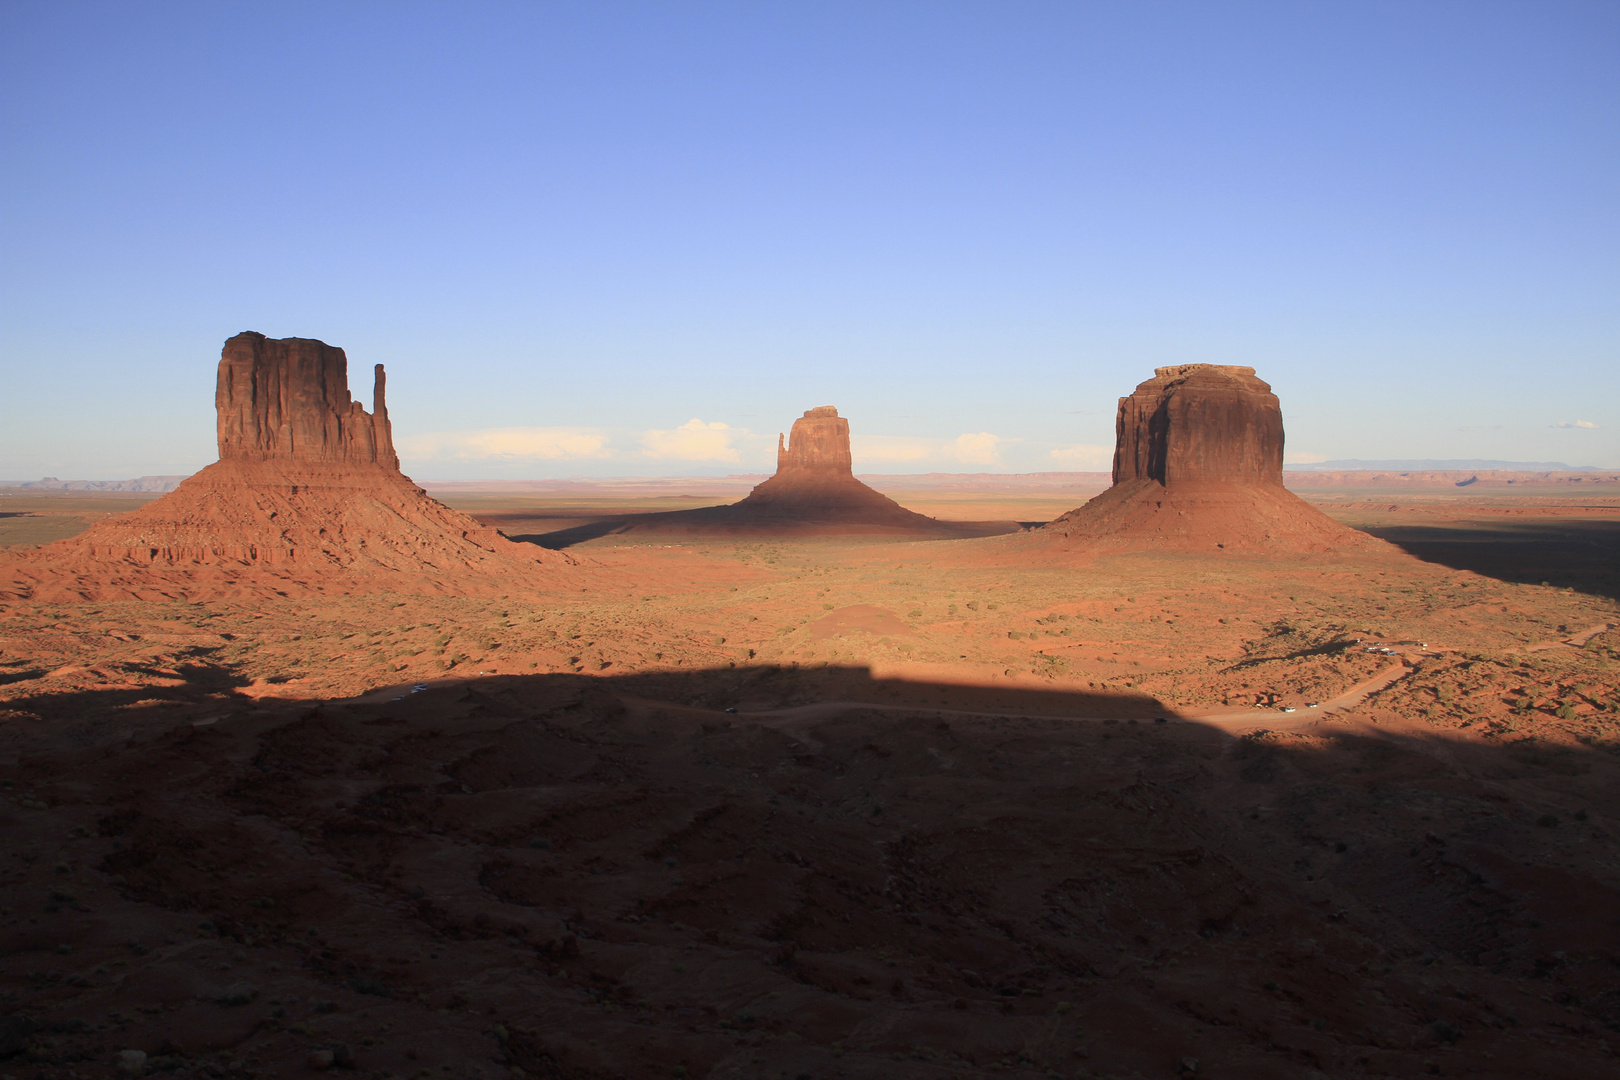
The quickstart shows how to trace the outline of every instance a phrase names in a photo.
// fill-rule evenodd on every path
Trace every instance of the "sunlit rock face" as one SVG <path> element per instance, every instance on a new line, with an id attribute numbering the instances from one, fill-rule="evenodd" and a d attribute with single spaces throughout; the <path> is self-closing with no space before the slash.
<path id="1" fill-rule="evenodd" d="M 808 410 L 795 421 L 787 438 L 779 435 L 778 460 L 778 473 L 803 470 L 837 473 L 852 477 L 852 460 L 848 419 L 840 417 L 834 406 L 822 406 Z"/>
<path id="2" fill-rule="evenodd" d="M 1252 367 L 1205 364 L 1191 364 L 1157 368 L 1154 377 L 1140 384 L 1131 395 L 1118 401 L 1113 479 L 1116 484 L 1144 478 L 1168 487 L 1267 485 L 1281 487 L 1284 437 L 1280 403 L 1268 384 L 1257 377 Z"/>
<path id="3" fill-rule="evenodd" d="M 385 402 L 384 365 L 376 364 L 372 414 L 350 398 L 345 351 L 311 338 L 270 339 L 259 333 L 245 332 L 226 340 L 219 363 L 216 384 L 217 437 L 220 460 L 332 462 L 381 465 L 390 469 L 398 469 Z"/>
<path id="4" fill-rule="evenodd" d="M 0 599 L 262 596 L 390 590 L 465 594 L 517 588 L 544 564 L 569 565 L 569 556 L 512 542 L 493 529 L 432 499 L 400 471 L 387 416 L 383 365 L 375 366 L 374 412 L 369 413 L 349 395 L 345 351 L 313 339 L 272 339 L 249 331 L 226 340 L 215 378 L 219 459 L 141 509 L 96 523 L 79 535 L 38 550 L 9 585 L 0 581 Z"/>

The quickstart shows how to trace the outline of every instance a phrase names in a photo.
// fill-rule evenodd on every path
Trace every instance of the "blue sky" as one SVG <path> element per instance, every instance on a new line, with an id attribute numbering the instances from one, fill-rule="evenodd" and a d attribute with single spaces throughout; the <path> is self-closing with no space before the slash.
<path id="1" fill-rule="evenodd" d="M 0 18 L 0 478 L 107 478 L 190 471 L 213 460 L 212 374 L 223 339 L 245 328 L 344 346 L 356 373 L 384 361 L 405 468 L 419 479 L 723 473 L 769 469 L 776 435 L 807 407 L 831 403 L 852 419 L 858 471 L 1021 471 L 1105 467 L 1116 400 L 1164 363 L 1252 363 L 1279 393 L 1295 458 L 1484 458 L 1620 466 L 1620 7 L 1611 3 L 634 3 L 2 4 Z"/>

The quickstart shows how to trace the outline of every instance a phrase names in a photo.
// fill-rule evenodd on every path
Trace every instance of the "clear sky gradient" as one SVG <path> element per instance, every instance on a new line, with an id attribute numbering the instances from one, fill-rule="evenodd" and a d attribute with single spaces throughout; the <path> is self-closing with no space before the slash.
<path id="1" fill-rule="evenodd" d="M 1023 471 L 1106 467 L 1116 400 L 1164 363 L 1251 363 L 1280 395 L 1294 458 L 1497 458 L 1620 467 L 1620 4 L 1602 3 L 737 3 L 8 3 L 0 20 L 0 478 L 111 478 L 191 471 L 213 460 L 212 378 L 223 339 L 245 328 L 344 346 L 363 397 L 371 363 L 387 363 L 395 429 L 407 470 L 420 479 L 747 472 L 771 468 L 776 434 L 808 407 L 834 403 L 853 423 L 858 471 Z"/>

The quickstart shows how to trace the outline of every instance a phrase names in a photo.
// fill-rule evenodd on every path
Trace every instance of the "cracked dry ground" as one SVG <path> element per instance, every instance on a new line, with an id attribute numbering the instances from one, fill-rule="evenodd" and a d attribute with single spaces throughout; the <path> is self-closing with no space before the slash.
<path id="1" fill-rule="evenodd" d="M 55 1080 L 112 1075 L 120 1050 L 144 1051 L 146 1072 L 188 1077 L 307 1075 L 312 1063 L 391 1077 L 1072 1077 L 1613 1076 L 1620 1015 L 1620 756 L 1613 632 L 1531 653 L 1526 643 L 1614 618 L 1610 600 L 1395 561 L 1353 568 L 1271 567 L 1269 580 L 1225 562 L 1115 560 L 1078 570 L 963 569 L 953 546 L 930 568 L 920 547 L 822 547 L 759 549 L 600 552 L 576 582 L 541 600 L 341 598 L 285 607 L 175 604 L 14 607 L 6 613 L 0 869 L 0 1075 Z M 1339 692 L 1383 666 L 1352 639 L 1373 633 L 1435 648 L 1353 714 L 1237 726 L 1175 717 Z M 380 681 L 468 675 L 354 698 Z M 580 641 L 609 664 L 581 675 Z"/>

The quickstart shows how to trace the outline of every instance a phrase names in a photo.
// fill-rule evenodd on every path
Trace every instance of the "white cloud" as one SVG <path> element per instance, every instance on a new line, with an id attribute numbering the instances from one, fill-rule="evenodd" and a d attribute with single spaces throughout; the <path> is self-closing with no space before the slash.
<path id="1" fill-rule="evenodd" d="M 851 434 L 852 454 L 859 468 L 882 463 L 936 462 L 940 464 L 1001 465 L 1000 445 L 1011 440 L 986 432 L 963 434 L 951 439 Z"/>
<path id="2" fill-rule="evenodd" d="M 543 460 L 601 458 L 609 456 L 607 435 L 591 429 L 571 428 L 515 427 L 467 431 L 428 433 L 400 440 L 399 447 L 404 456 L 415 459 L 504 460 L 528 459 Z"/>
<path id="3" fill-rule="evenodd" d="M 740 462 L 741 456 L 734 444 L 734 440 L 754 438 L 747 429 L 733 428 L 722 422 L 706 422 L 695 418 L 673 430 L 648 430 L 641 437 L 644 455 L 651 458 L 689 461 Z"/>
<path id="4" fill-rule="evenodd" d="M 1289 464 L 1310 464 L 1319 463 L 1327 460 L 1324 455 L 1290 451 L 1285 454 L 1285 462 Z"/>
<path id="5" fill-rule="evenodd" d="M 1601 426 L 1594 422 L 1587 420 L 1574 420 L 1572 421 L 1562 421 L 1554 426 L 1567 429 L 1573 428 L 1586 429 L 1596 429 Z"/>
<path id="6" fill-rule="evenodd" d="M 961 434 L 949 444 L 949 449 L 955 459 L 965 464 L 986 465 L 999 465 L 1001 461 L 998 445 L 1006 440 L 987 432 Z"/>
<path id="7" fill-rule="evenodd" d="M 852 458 L 862 463 L 877 462 L 912 462 L 940 456 L 940 440 L 892 436 L 851 434 Z"/>
<path id="8" fill-rule="evenodd" d="M 1082 471 L 1099 471 L 1111 469 L 1114 450 L 1112 446 L 1085 444 L 1076 444 L 1055 448 L 1049 453 L 1052 458 L 1073 466 Z"/>

